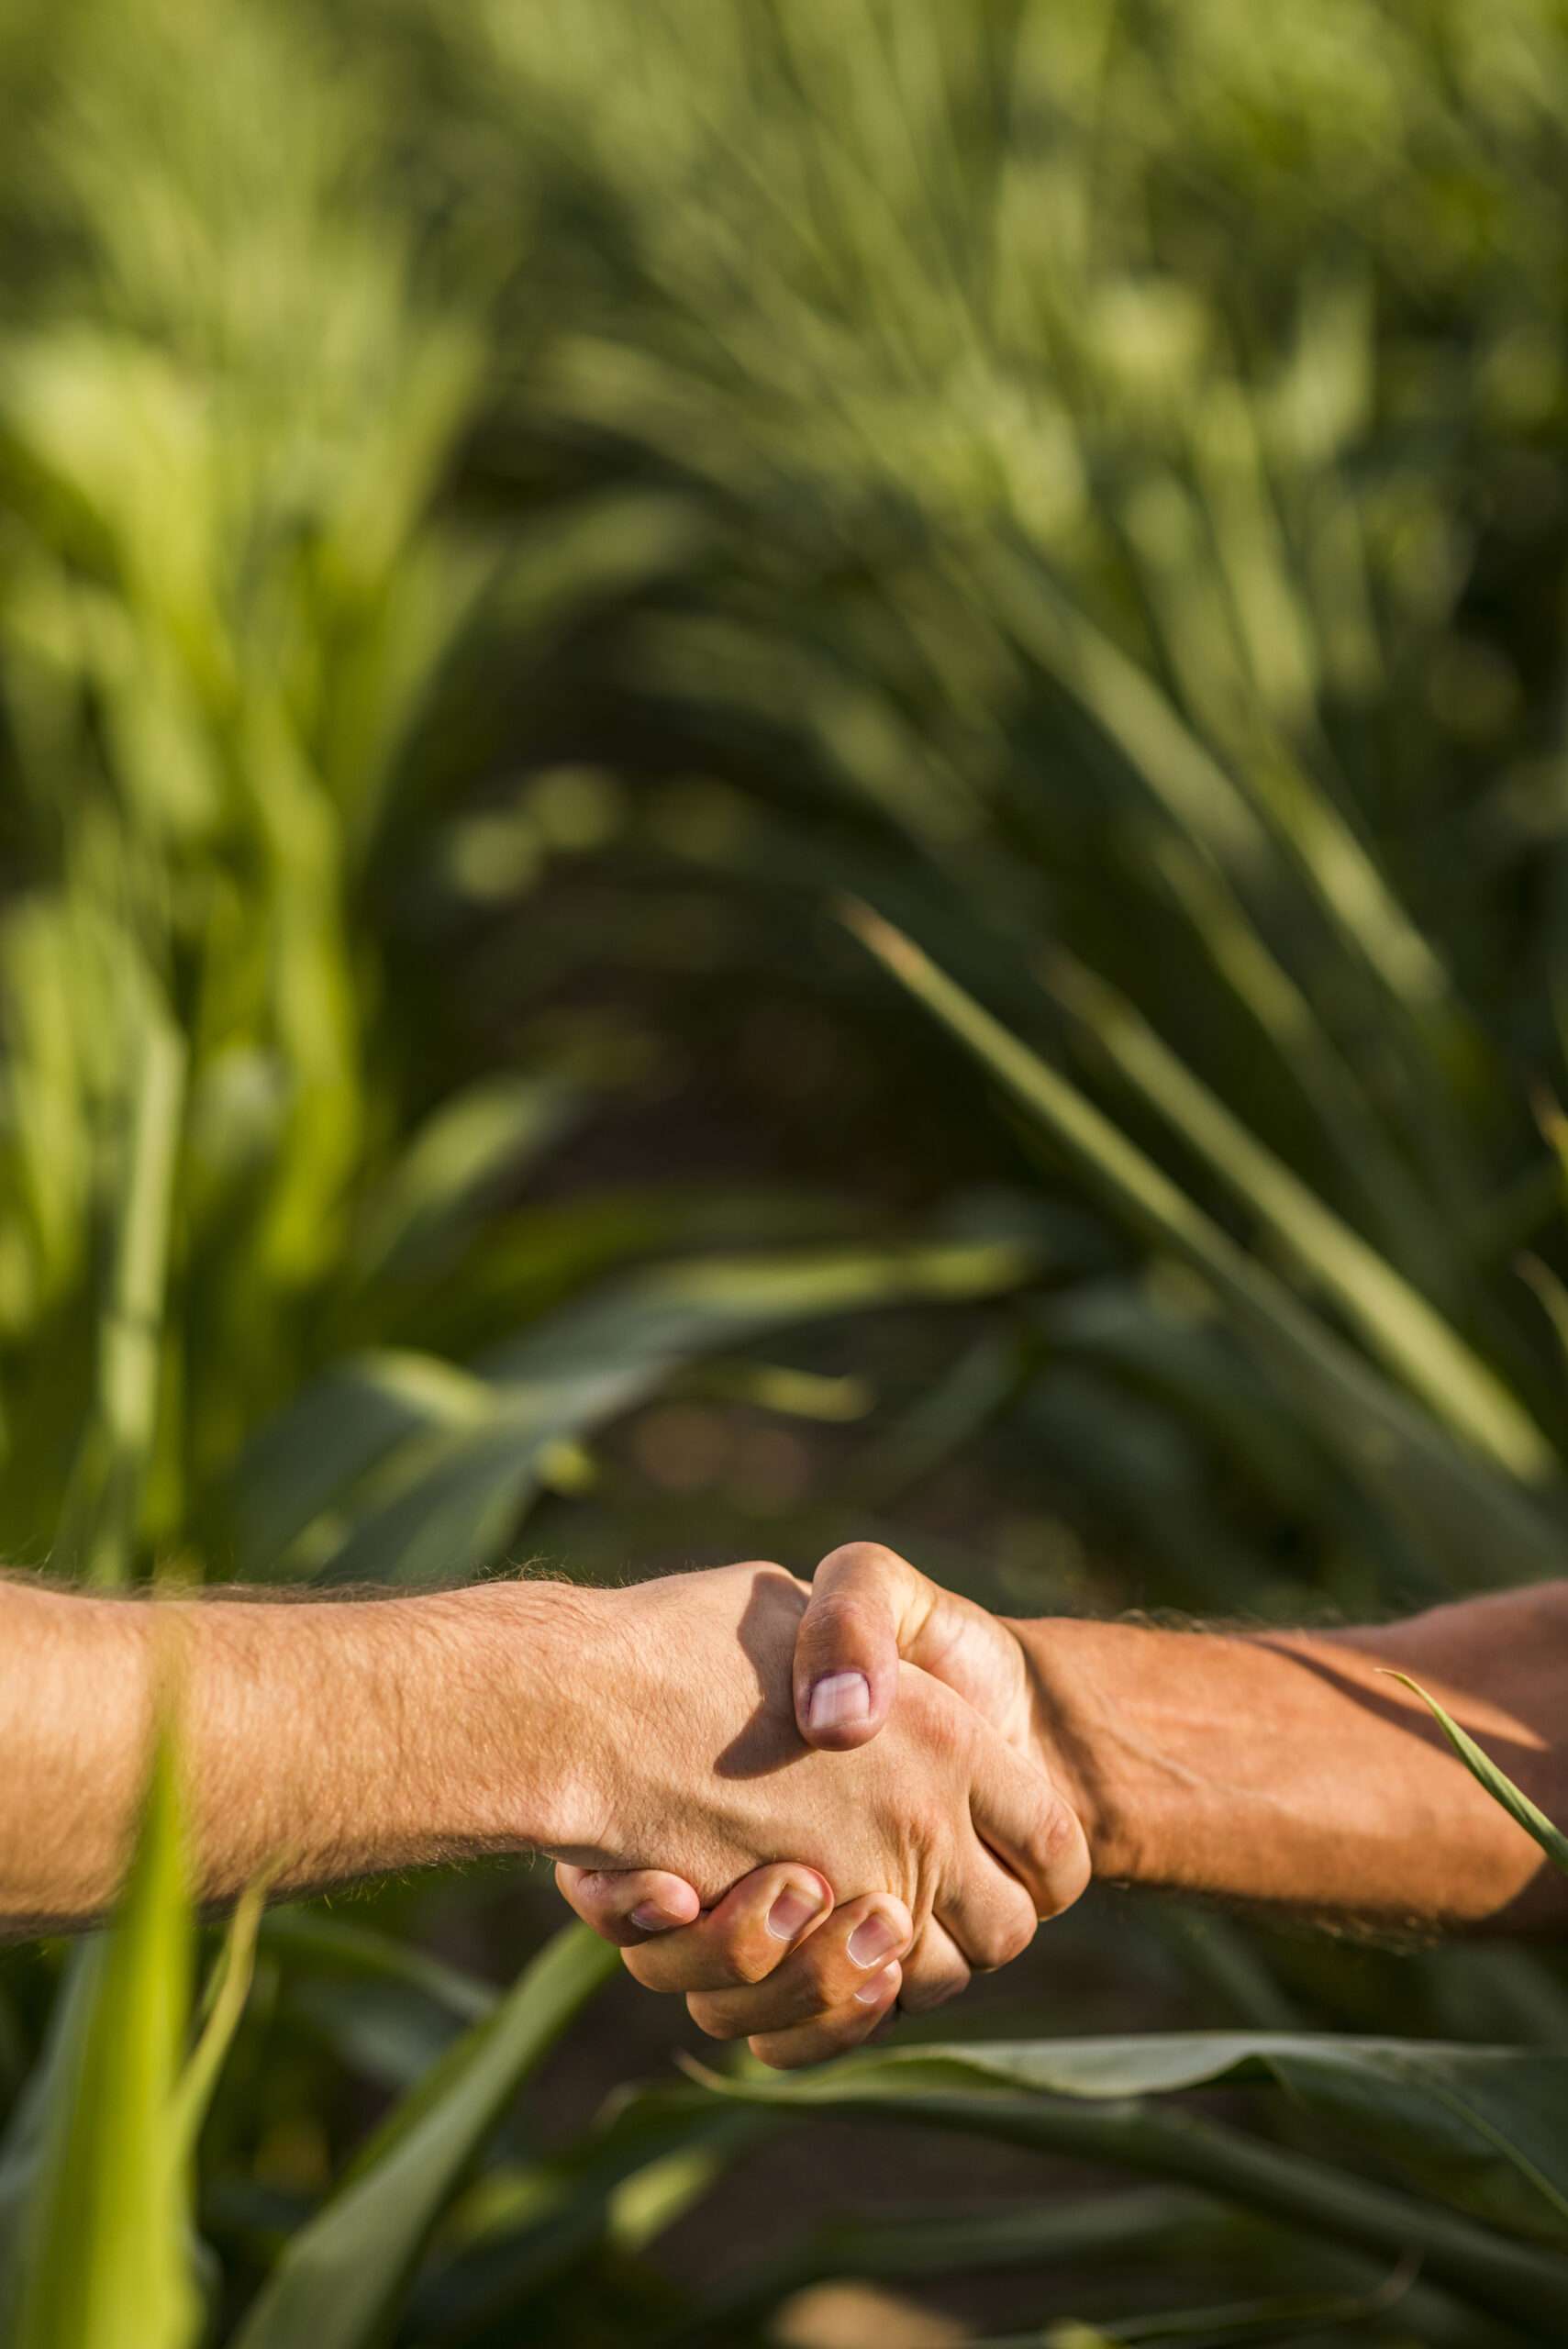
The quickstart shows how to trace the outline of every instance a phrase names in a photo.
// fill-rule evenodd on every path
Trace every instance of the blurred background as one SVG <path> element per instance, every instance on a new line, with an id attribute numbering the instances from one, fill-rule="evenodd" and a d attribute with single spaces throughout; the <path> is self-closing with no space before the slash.
<path id="1" fill-rule="evenodd" d="M 884 1537 L 939 1576 L 1017 1613 L 1134 1609 L 1295 1620 L 1373 1614 L 1552 1569 L 1564 1527 L 1563 1048 L 1568 822 L 1562 647 L 1568 530 L 1568 10 L 1555 1 L 1070 0 L 10 0 L 0 53 L 0 1555 L 83 1577 L 438 1582 L 520 1561 L 605 1579 Z M 1101 2173 L 902 2128 L 711 2124 L 606 2180 L 584 2153 L 606 2095 L 700 2047 L 681 2011 L 613 1981 L 575 2022 L 506 2126 L 397 2320 L 399 2343 L 956 2340 L 1082 2315 L 1124 2324 L 1184 2298 L 1373 2288 L 1377 2264 L 1262 2219 L 1142 2201 L 1118 2227 L 1045 2222 Z M 267 1922 L 250 2004 L 203 2143 L 200 2220 L 219 2338 L 375 2119 L 562 1921 L 544 1868 L 419 1879 Z M 1101 1891 L 939 2027 L 943 2037 L 1298 2023 L 1561 2043 L 1568 2009 L 1556 1965 L 1489 1949 L 1394 1954 Z M 0 2081 L 14 2104 L 44 2040 L 60 1951 L 0 1965 Z M 1439 2297 L 1366 2338 L 1481 2340 Z M 847 901 L 896 924 L 962 994 L 843 919 Z M 902 2310 L 805 2287 L 883 2277 Z"/>

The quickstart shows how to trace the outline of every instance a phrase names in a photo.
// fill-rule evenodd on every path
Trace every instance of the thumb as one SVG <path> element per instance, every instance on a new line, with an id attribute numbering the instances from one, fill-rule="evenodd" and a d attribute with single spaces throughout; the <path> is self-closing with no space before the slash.
<path id="1" fill-rule="evenodd" d="M 695 1890 L 678 1876 L 658 1870 L 588 1870 L 563 1862 L 556 1864 L 556 1887 L 579 1918 L 604 1939 L 622 1948 L 634 1946 L 656 1933 L 688 1925 L 700 1915 L 701 1903 Z"/>
<path id="2" fill-rule="evenodd" d="M 798 1627 L 794 1664 L 794 1692 L 797 1725 L 806 1742 L 824 1750 L 849 1751 L 870 1742 L 885 1723 L 896 1691 L 899 1658 L 916 1643 L 937 1596 L 936 1586 L 900 1555 L 875 1542 L 851 1542 L 830 1553 L 817 1568 L 808 1604 Z"/>

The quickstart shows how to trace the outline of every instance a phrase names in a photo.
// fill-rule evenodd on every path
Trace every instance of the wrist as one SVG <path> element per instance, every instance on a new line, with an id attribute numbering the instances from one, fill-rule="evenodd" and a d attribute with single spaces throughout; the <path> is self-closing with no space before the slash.
<path id="1" fill-rule="evenodd" d="M 496 1582 L 432 1598 L 423 1603 L 442 1614 L 441 1631 L 452 1646 L 454 1769 L 461 1775 L 459 1804 L 463 1831 L 477 1849 L 561 1853 L 603 1843 L 614 1809 L 617 1720 L 611 1661 L 619 1642 L 617 1602 L 624 1594 L 565 1582 Z"/>
<path id="2" fill-rule="evenodd" d="M 1032 1756 L 1077 1815 L 1088 1843 L 1094 1876 L 1125 1882 L 1166 1880 L 1160 1854 L 1160 1809 L 1148 1784 L 1135 1788 L 1130 1756 L 1137 1744 L 1122 1685 L 1130 1680 L 1129 1646 L 1153 1636 L 1136 1627 L 1062 1618 L 1008 1622 L 1022 1652 L 1029 1683 Z"/>

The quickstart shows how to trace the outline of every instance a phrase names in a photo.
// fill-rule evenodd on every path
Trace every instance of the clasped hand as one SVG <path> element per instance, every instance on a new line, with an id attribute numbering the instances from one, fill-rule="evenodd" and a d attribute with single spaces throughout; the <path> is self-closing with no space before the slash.
<path id="1" fill-rule="evenodd" d="M 636 1796 L 617 1806 L 595 1845 L 562 1854 L 556 1881 L 578 1916 L 623 1949 L 626 1966 L 648 1988 L 684 1994 L 695 2021 L 716 2039 L 746 2039 L 762 2060 L 783 2068 L 818 2062 L 862 2041 L 897 2004 L 911 2012 L 934 2006 L 1027 1948 L 1039 1922 L 1072 1905 L 1090 1877 L 1089 1850 L 1076 1813 L 1042 1765 L 1031 1680 L 1022 1648 L 1005 1624 L 875 1543 L 853 1543 L 830 1554 L 806 1586 L 773 1564 L 747 1564 L 639 1586 L 627 1624 L 639 1742 Z M 748 1709 L 737 1705 L 737 1659 Z"/>

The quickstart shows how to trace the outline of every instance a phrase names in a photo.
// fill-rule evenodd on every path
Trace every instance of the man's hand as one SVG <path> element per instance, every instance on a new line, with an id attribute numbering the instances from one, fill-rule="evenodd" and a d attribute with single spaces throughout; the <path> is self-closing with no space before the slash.
<path id="1" fill-rule="evenodd" d="M 900 1659 L 945 1683 L 1019 1752 L 1033 1756 L 1038 1741 L 1032 1687 L 1022 1645 L 1009 1626 L 980 1606 L 936 1584 L 896 1553 L 879 1543 L 860 1542 L 843 1545 L 828 1555 L 817 1567 L 796 1641 L 794 1675 L 797 1722 L 806 1742 L 825 1750 L 846 1751 L 866 1744 L 884 1727 L 895 1700 Z"/>
<path id="2" fill-rule="evenodd" d="M 650 1987 L 685 1991 L 694 2019 L 714 2037 L 747 2037 L 762 2059 L 782 2066 L 817 2061 L 862 2039 L 892 2005 L 897 1966 L 873 1971 L 896 1948 L 897 1902 L 843 1901 L 828 1919 L 823 1908 L 790 1936 L 768 1925 L 787 1871 L 763 1870 L 740 1883 L 706 1916 L 694 1887 L 665 1872 L 628 1876 L 563 1867 L 557 1872 L 562 1894 L 584 1920 L 628 1951 L 628 1967 Z M 853 1543 L 834 1552 L 819 1566 L 795 1640 L 793 1677 L 796 1725 L 806 1742 L 844 1754 L 866 1745 L 884 1730 L 910 1667 L 942 1682 L 1017 1753 L 1032 1757 L 1038 1744 L 1032 1687 L 1022 1647 L 1009 1628 L 972 1602 L 946 1591 L 881 1544 Z M 1073 1811 L 1057 1797 L 1042 1814 L 1038 1865 L 1049 1876 L 1048 1916 L 1071 1904 L 1089 1879 L 1088 1850 Z M 972 1969 L 961 1952 L 932 1940 L 903 1966 L 902 2004 L 911 2010 L 933 2005 L 965 1986 Z"/>
<path id="3" fill-rule="evenodd" d="M 140 1601 L 70 1593 L 0 1576 L 0 1760 L 15 1799 L 0 1814 L 0 1931 L 36 1932 L 93 1922 L 114 1899 L 130 1847 L 156 1719 L 171 1722 L 188 1809 L 194 1881 L 203 1901 L 222 1902 L 263 1873 L 280 1892 L 301 1892 L 384 1871 L 479 1854 L 544 1849 L 585 1867 L 674 1867 L 687 1914 L 761 1865 L 787 1862 L 762 1927 L 772 1945 L 796 1944 L 833 1898 L 876 1903 L 917 1976 L 1003 1962 L 1029 1938 L 1038 1909 L 1055 1905 L 1062 1834 L 1049 1782 L 946 1687 L 906 1665 L 894 1725 L 864 1753 L 813 1753 L 795 1725 L 790 1671 L 806 1590 L 775 1565 L 748 1565 L 609 1592 L 558 1584 L 499 1583 L 432 1594 L 280 1605 L 243 1593 Z"/>
<path id="4" fill-rule="evenodd" d="M 884 1731 L 865 1752 L 813 1753 L 796 1727 L 791 1666 L 808 1593 L 779 1567 L 754 1564 L 651 1583 L 615 1595 L 617 1639 L 595 1658 L 608 1751 L 598 1765 L 605 1784 L 621 1787 L 592 1839 L 563 1849 L 562 1887 L 582 1913 L 593 1914 L 594 1890 L 578 1873 L 638 1863 L 609 1936 L 625 1943 L 651 1907 L 677 1919 L 717 1905 L 759 1862 L 783 1862 L 734 1909 L 700 1921 L 679 1957 L 690 1960 L 690 1979 L 667 1976 L 671 1961 L 640 1946 L 629 1960 L 639 1977 L 711 1998 L 720 1987 L 753 1984 L 776 1950 L 798 1950 L 802 1981 L 823 1955 L 808 1949 L 834 1887 L 845 1944 L 873 1914 L 895 1929 L 876 1952 L 883 1963 L 903 1955 L 906 1995 L 926 2004 L 962 1985 L 972 1969 L 1006 1964 L 1031 1940 L 1037 1920 L 1069 1904 L 1087 1878 L 1087 1856 L 1078 1822 L 1040 1771 L 953 1691 L 915 1666 L 871 1659 L 897 1698 Z M 820 1898 L 814 1913 L 775 1913 L 785 1887 Z M 851 1978 L 834 1972 L 835 1994 Z"/>

